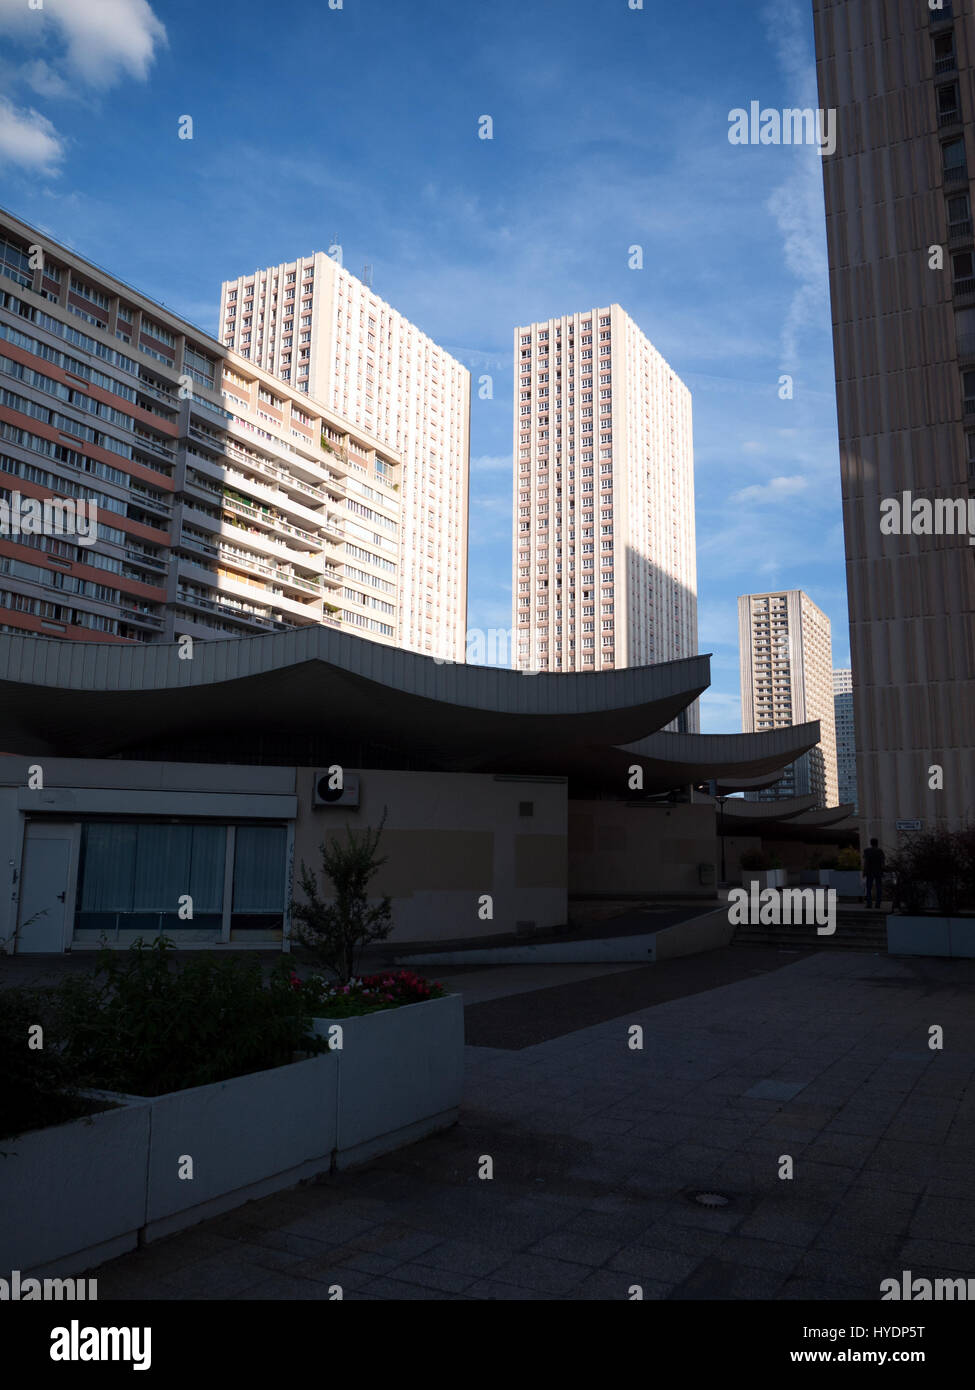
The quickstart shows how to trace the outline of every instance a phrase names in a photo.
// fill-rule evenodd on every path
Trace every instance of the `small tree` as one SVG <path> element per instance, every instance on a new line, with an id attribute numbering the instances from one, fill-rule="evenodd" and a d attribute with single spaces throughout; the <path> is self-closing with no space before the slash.
<path id="1" fill-rule="evenodd" d="M 385 809 L 378 828 L 366 827 L 358 831 L 346 826 L 346 841 L 334 836 L 320 845 L 322 873 L 334 886 L 334 898 L 327 901 L 323 899 L 316 875 L 301 861 L 299 882 L 306 901 L 291 900 L 291 912 L 295 927 L 292 934 L 315 963 L 334 973 L 343 985 L 355 976 L 361 951 L 366 945 L 386 939 L 392 929 L 391 899 L 386 896 L 370 905 L 367 886 L 386 860 L 376 856 L 386 816 Z"/>

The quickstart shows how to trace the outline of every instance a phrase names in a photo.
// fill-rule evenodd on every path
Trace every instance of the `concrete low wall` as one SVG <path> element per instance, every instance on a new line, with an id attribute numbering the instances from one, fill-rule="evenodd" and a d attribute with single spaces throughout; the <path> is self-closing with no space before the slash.
<path id="1" fill-rule="evenodd" d="M 335 1025 L 342 1029 L 342 1049 L 331 1054 L 339 1060 L 335 1153 L 335 1167 L 343 1168 L 397 1148 L 457 1121 L 463 1088 L 464 1026 L 462 995 L 454 995 L 353 1018 L 315 1019 L 315 1033 L 324 1037 Z"/>
<path id="2" fill-rule="evenodd" d="M 698 917 L 663 929 L 657 933 L 656 959 L 660 961 L 698 954 L 729 945 L 734 935 L 735 927 L 730 923 L 727 906 L 723 907 Z"/>
<path id="3" fill-rule="evenodd" d="M 888 953 L 892 955 L 911 955 L 935 957 L 975 958 L 975 918 L 895 915 L 887 917 L 887 939 Z"/>
<path id="4" fill-rule="evenodd" d="M 321 1173 L 391 1151 L 457 1121 L 462 1094 L 464 1037 L 462 997 L 458 994 L 357 1018 L 315 1021 L 320 1036 L 335 1022 L 343 1028 L 343 1048 L 272 1069 L 153 1098 L 101 1093 L 118 1107 L 72 1123 L 38 1130 L 0 1144 L 0 1267 L 68 1278 L 135 1247 Z"/>
<path id="5" fill-rule="evenodd" d="M 441 965 L 510 964 L 634 963 L 651 964 L 662 960 L 701 953 L 729 944 L 734 933 L 726 906 L 653 932 L 611 936 L 612 922 L 605 923 L 606 936 L 521 945 L 508 945 L 428 953 L 400 958 L 401 963 L 425 966 Z"/>
<path id="6" fill-rule="evenodd" d="M 145 1220 L 151 1107 L 147 1102 L 126 1102 L 119 1107 L 68 1123 L 30 1132 L 14 1139 L 0 1140 L 0 1271 L 16 1269 L 35 1275 L 68 1276 L 135 1248 Z"/>
<path id="7" fill-rule="evenodd" d="M 288 1065 L 151 1099 L 151 1134 L 145 1226 L 145 1239 L 159 1237 L 330 1168 L 336 1139 L 339 1057 L 330 1053 Z M 179 1177 L 187 1159 L 192 1160 L 192 1178 Z"/>

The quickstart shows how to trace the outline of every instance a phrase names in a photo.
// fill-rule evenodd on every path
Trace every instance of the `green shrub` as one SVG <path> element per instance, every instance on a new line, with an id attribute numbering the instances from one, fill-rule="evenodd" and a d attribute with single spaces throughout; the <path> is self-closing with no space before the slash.
<path id="1" fill-rule="evenodd" d="M 76 1070 L 65 1055 L 51 1023 L 50 992 L 20 988 L 0 988 L 0 1056 L 3 1060 L 0 1076 L 0 1139 L 12 1138 L 31 1130 L 67 1122 L 104 1107 L 80 1094 Z M 39 1024 L 43 1031 L 39 1034 L 31 1031 Z"/>
<path id="2" fill-rule="evenodd" d="M 851 846 L 840 850 L 838 857 L 838 869 L 845 871 L 858 871 L 862 868 L 860 852 Z"/>
<path id="3" fill-rule="evenodd" d="M 386 896 L 371 904 L 368 898 L 368 885 L 385 861 L 376 854 L 385 821 L 385 811 L 378 828 L 365 827 L 359 831 L 347 826 L 345 842 L 336 836 L 320 844 L 322 874 L 333 885 L 334 901 L 324 901 L 316 876 L 301 861 L 299 882 L 306 901 L 292 900 L 293 937 L 314 964 L 334 974 L 342 985 L 354 978 L 362 949 L 365 945 L 386 939 L 392 929 L 391 899 Z"/>
<path id="4" fill-rule="evenodd" d="M 912 915 L 920 914 L 934 904 L 939 915 L 950 916 L 960 908 L 975 906 L 975 829 L 969 827 L 957 832 L 939 829 L 913 834 L 888 861 L 888 868 L 896 874 L 899 904 Z"/>
<path id="5" fill-rule="evenodd" d="M 258 959 L 201 954 L 173 963 L 174 943 L 161 937 L 148 946 L 140 940 L 129 952 L 101 951 L 94 975 L 68 977 L 58 991 L 59 1027 L 72 1068 L 92 1087 L 150 1096 L 207 1084 L 288 1063 L 296 1051 L 321 1051 L 321 1046 L 311 1035 L 311 1018 L 299 991 L 292 986 L 288 964 L 282 957 L 265 983 Z"/>

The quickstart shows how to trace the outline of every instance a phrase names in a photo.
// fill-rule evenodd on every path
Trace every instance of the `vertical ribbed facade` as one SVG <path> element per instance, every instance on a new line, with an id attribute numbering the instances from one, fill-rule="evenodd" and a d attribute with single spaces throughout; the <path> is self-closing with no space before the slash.
<path id="1" fill-rule="evenodd" d="M 975 554 L 966 535 L 883 534 L 879 525 L 882 499 L 968 499 L 975 470 L 975 277 L 971 177 L 975 164 L 974 24 L 971 0 L 957 0 L 932 10 L 924 0 L 814 0 L 820 102 L 838 111 L 838 146 L 824 168 L 850 618 L 860 835 L 894 846 L 898 817 L 956 826 L 975 819 Z M 929 789 L 929 766 L 944 768 L 943 790 Z"/>

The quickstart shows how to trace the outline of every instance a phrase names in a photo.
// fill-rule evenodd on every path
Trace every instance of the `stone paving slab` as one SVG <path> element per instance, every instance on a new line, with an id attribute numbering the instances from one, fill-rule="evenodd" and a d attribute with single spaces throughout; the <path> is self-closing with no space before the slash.
<path id="1" fill-rule="evenodd" d="M 568 1014 L 559 1033 L 521 1047 L 467 1047 L 466 1101 L 459 1126 L 382 1159 L 259 1201 L 99 1267 L 99 1298 L 328 1299 L 336 1283 L 348 1298 L 370 1300 L 626 1300 L 634 1283 L 651 1299 L 879 1299 L 879 1281 L 908 1269 L 926 1277 L 975 1277 L 975 1215 L 970 1178 L 975 1115 L 975 961 L 904 961 L 825 950 L 697 992 L 635 1007 L 627 984 L 614 1017 L 573 1028 Z M 805 1081 L 792 1097 L 748 1098 L 763 1081 Z M 732 1199 L 724 1208 L 696 1206 L 689 1190 L 717 1190 Z M 944 1051 L 926 1049 L 931 1024 L 944 1028 Z M 643 1027 L 643 1049 L 628 1047 L 632 1024 Z M 484 1155 L 494 1160 L 491 1181 L 476 1176 Z M 531 991 L 516 996 L 529 1014 L 536 998 Z M 793 1178 L 780 1177 L 783 1157 L 792 1158 Z"/>

